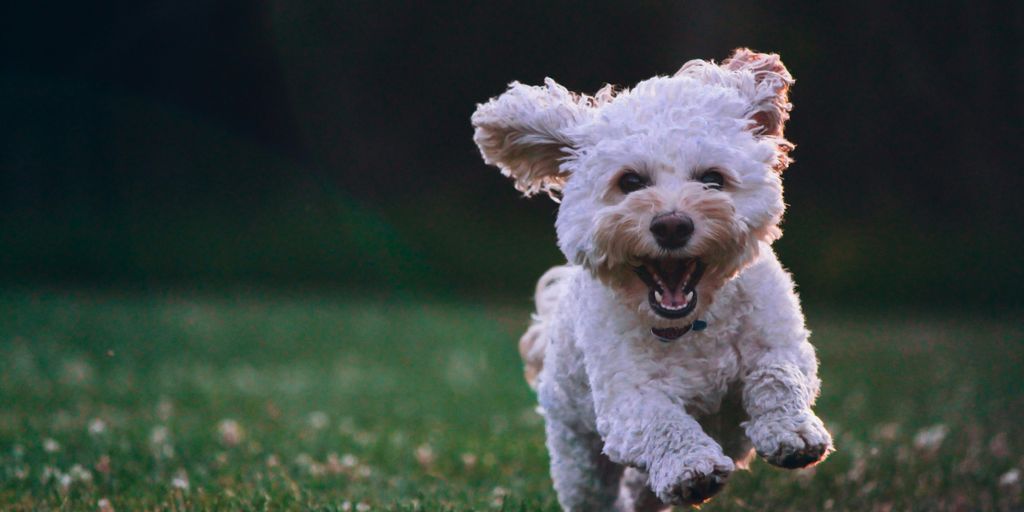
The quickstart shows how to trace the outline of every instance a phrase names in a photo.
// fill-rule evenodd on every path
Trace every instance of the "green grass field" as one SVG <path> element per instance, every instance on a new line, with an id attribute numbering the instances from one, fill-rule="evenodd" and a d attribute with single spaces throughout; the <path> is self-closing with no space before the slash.
<path id="1" fill-rule="evenodd" d="M 287 293 L 159 294 L 22 290 L 0 292 L 0 510 L 266 509 L 365 510 L 557 510 L 546 467 L 542 424 L 521 374 L 515 342 L 527 319 L 529 305 L 433 301 L 410 296 L 375 301 L 341 295 Z M 1019 316 L 868 315 L 810 309 L 809 321 L 822 364 L 823 392 L 817 409 L 834 433 L 839 451 L 817 468 L 787 473 L 757 461 L 751 471 L 736 473 L 726 490 L 702 510 L 1020 510 L 1024 463 L 1024 329 Z"/>

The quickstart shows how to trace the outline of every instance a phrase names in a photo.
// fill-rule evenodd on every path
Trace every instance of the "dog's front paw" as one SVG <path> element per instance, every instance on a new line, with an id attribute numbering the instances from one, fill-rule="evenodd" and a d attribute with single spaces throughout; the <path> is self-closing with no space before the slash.
<path id="1" fill-rule="evenodd" d="M 724 486 L 735 467 L 731 459 L 720 453 L 702 458 L 690 457 L 671 463 L 652 474 L 650 482 L 652 489 L 660 500 L 666 504 L 687 506 L 701 504 L 719 492 Z"/>
<path id="2" fill-rule="evenodd" d="M 764 415 L 746 423 L 746 431 L 758 454 L 768 462 L 774 465 L 789 469 L 803 468 L 821 461 L 832 451 L 832 438 L 819 418 L 810 409 L 794 413 L 778 412 Z"/>

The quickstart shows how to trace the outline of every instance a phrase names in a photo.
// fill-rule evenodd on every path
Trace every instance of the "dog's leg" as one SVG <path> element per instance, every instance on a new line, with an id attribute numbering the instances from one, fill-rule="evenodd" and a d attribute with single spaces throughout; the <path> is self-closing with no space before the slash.
<path id="1" fill-rule="evenodd" d="M 803 467 L 821 461 L 832 449 L 832 439 L 822 422 L 811 410 L 820 388 L 814 350 L 808 341 L 809 333 L 804 325 L 804 318 L 790 278 L 774 258 L 748 270 L 752 273 L 750 283 L 756 283 L 756 293 L 751 296 L 756 302 L 745 330 L 747 337 L 739 346 L 743 385 L 743 404 L 750 418 L 743 425 L 758 454 L 774 465 L 789 468 Z"/>
<path id="2" fill-rule="evenodd" d="M 611 392 L 606 387 L 598 402 L 598 429 L 605 441 L 605 451 L 612 460 L 621 464 L 634 466 L 648 473 L 650 486 L 659 500 L 670 505 L 689 505 L 700 504 L 721 490 L 735 466 L 732 460 L 724 454 L 721 447 L 704 432 L 696 420 L 687 413 L 681 404 L 658 392 L 619 389 Z"/>
<path id="3" fill-rule="evenodd" d="M 774 465 L 790 469 L 804 467 L 822 460 L 832 448 L 832 439 L 822 422 L 810 409 L 817 392 L 817 380 L 801 371 L 797 365 L 776 362 L 756 369 L 747 375 L 743 401 L 751 419 L 743 425 L 758 454 Z"/>
<path id="4" fill-rule="evenodd" d="M 703 502 L 720 491 L 735 468 L 733 460 L 724 454 L 720 445 L 703 431 L 702 427 L 686 410 L 686 402 L 679 396 L 684 390 L 670 372 L 660 372 L 658 359 L 651 354 L 647 339 L 623 338 L 609 328 L 584 333 L 581 337 L 595 413 L 596 428 L 604 442 L 604 451 L 612 461 L 625 466 L 632 466 L 648 474 L 649 485 L 659 500 L 670 505 L 695 505 Z"/>
<path id="5" fill-rule="evenodd" d="M 657 389 L 658 383 L 637 372 L 631 374 L 615 370 L 616 365 L 637 366 L 628 359 L 629 353 L 624 351 L 624 356 L 604 359 L 609 365 L 594 366 L 591 374 L 597 417 L 597 429 L 604 441 L 604 451 L 613 462 L 635 467 L 648 473 L 650 487 L 659 500 L 671 505 L 694 505 L 702 503 L 718 493 L 736 466 L 722 451 L 722 447 L 710 437 L 686 411 L 683 403 L 668 392 Z"/>
<path id="6" fill-rule="evenodd" d="M 612 462 L 602 452 L 602 442 L 597 434 L 581 432 L 557 420 L 549 419 L 546 424 L 547 444 L 551 459 L 551 473 L 560 506 L 566 511 L 597 512 L 614 510 L 623 468 L 619 465 Z"/>

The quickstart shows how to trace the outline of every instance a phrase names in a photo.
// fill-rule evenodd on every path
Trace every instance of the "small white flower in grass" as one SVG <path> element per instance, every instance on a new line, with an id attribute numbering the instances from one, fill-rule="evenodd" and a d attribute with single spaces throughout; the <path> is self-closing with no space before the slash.
<path id="1" fill-rule="evenodd" d="M 319 463 L 311 456 L 305 453 L 300 453 L 294 460 L 295 464 L 312 476 L 317 477 L 322 476 L 326 473 L 327 469 L 324 465 Z"/>
<path id="2" fill-rule="evenodd" d="M 55 453 L 61 450 L 61 445 L 55 440 L 51 438 L 47 438 L 43 440 L 43 448 L 45 452 L 50 453 Z"/>
<path id="3" fill-rule="evenodd" d="M 85 484 L 89 484 L 93 481 L 93 476 L 91 472 L 79 464 L 75 464 L 69 469 L 69 474 L 74 481 L 81 482 Z"/>
<path id="4" fill-rule="evenodd" d="M 309 455 L 305 453 L 301 453 L 296 456 L 294 460 L 295 464 L 299 466 L 304 468 L 304 469 L 315 462 L 313 458 Z"/>
<path id="5" fill-rule="evenodd" d="M 328 427 L 329 423 L 329 418 L 327 414 L 321 411 L 314 411 L 308 415 L 307 421 L 311 428 L 315 430 L 322 430 Z"/>
<path id="6" fill-rule="evenodd" d="M 107 425 L 105 421 L 99 418 L 95 418 L 90 421 L 88 426 L 88 430 L 89 434 L 95 437 L 102 435 L 107 431 Z"/>
<path id="7" fill-rule="evenodd" d="M 97 503 L 97 506 L 100 512 L 116 512 L 112 505 L 109 499 L 105 498 L 101 498 Z"/>
<path id="8" fill-rule="evenodd" d="M 70 487 L 73 482 L 71 475 L 62 473 L 57 476 L 57 480 L 62 490 L 66 491 Z"/>
<path id="9" fill-rule="evenodd" d="M 478 459 L 476 455 L 472 453 L 463 453 L 460 457 L 464 467 L 468 470 L 473 470 L 477 465 Z"/>
<path id="10" fill-rule="evenodd" d="M 1001 475 L 999 479 L 999 485 L 1005 487 L 1009 487 L 1015 485 L 1019 483 L 1021 479 L 1021 473 L 1019 469 L 1013 468 Z"/>
<path id="11" fill-rule="evenodd" d="M 308 471 L 311 477 L 319 477 L 324 476 L 327 472 L 327 468 L 322 464 L 318 462 L 314 462 L 308 466 Z"/>
<path id="12" fill-rule="evenodd" d="M 358 512 L 367 512 L 372 509 L 371 508 L 369 504 L 362 502 L 361 502 L 356 505 L 355 510 Z"/>
<path id="13" fill-rule="evenodd" d="M 274 468 L 280 466 L 280 461 L 277 455 L 271 453 L 266 459 L 266 464 L 268 468 Z"/>
<path id="14" fill-rule="evenodd" d="M 228 446 L 237 446 L 244 438 L 244 431 L 237 421 L 230 419 L 225 419 L 220 422 L 217 427 L 221 443 L 222 443 Z"/>
<path id="15" fill-rule="evenodd" d="M 153 453 L 154 457 L 169 459 L 174 457 L 174 448 L 171 439 L 170 431 L 166 426 L 158 425 L 151 430 L 150 437 L 150 447 Z"/>
<path id="16" fill-rule="evenodd" d="M 915 434 L 913 442 L 915 447 L 919 450 L 929 452 L 938 450 L 938 449 L 949 432 L 949 428 L 943 424 L 937 424 L 921 430 Z"/>
<path id="17" fill-rule="evenodd" d="M 159 425 L 154 427 L 151 431 L 149 440 L 151 445 L 161 445 L 169 442 L 170 437 L 170 433 L 168 427 L 161 425 Z"/>
<path id="18" fill-rule="evenodd" d="M 188 491 L 190 487 L 190 484 L 188 475 L 184 469 L 180 469 L 175 475 L 172 479 L 171 484 L 172 487 L 183 491 Z"/>
<path id="19" fill-rule="evenodd" d="M 509 490 L 501 486 L 497 486 L 492 490 L 491 495 L 492 499 L 491 504 L 494 507 L 501 507 L 503 504 L 505 499 L 509 494 Z"/>
<path id="20" fill-rule="evenodd" d="M 20 480 L 24 480 L 28 478 L 30 470 L 29 466 L 19 466 L 14 469 L 14 475 L 15 479 Z"/>
<path id="21" fill-rule="evenodd" d="M 352 510 L 352 506 L 351 502 L 347 501 L 344 501 L 341 505 L 341 510 L 345 512 L 348 512 Z"/>
<path id="22" fill-rule="evenodd" d="M 415 457 L 417 461 L 421 466 L 426 467 L 430 466 L 435 462 L 435 457 L 433 449 L 430 445 L 425 443 L 416 448 L 415 453 Z"/>

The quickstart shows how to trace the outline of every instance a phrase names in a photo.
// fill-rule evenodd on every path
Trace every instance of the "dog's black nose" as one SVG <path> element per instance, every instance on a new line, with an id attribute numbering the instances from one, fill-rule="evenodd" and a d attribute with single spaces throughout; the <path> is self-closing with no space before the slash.
<path id="1" fill-rule="evenodd" d="M 652 221 L 650 225 L 650 230 L 654 236 L 658 244 L 665 249 L 676 249 L 685 246 L 694 230 L 694 226 L 692 220 L 686 215 L 676 212 L 657 215 Z"/>

